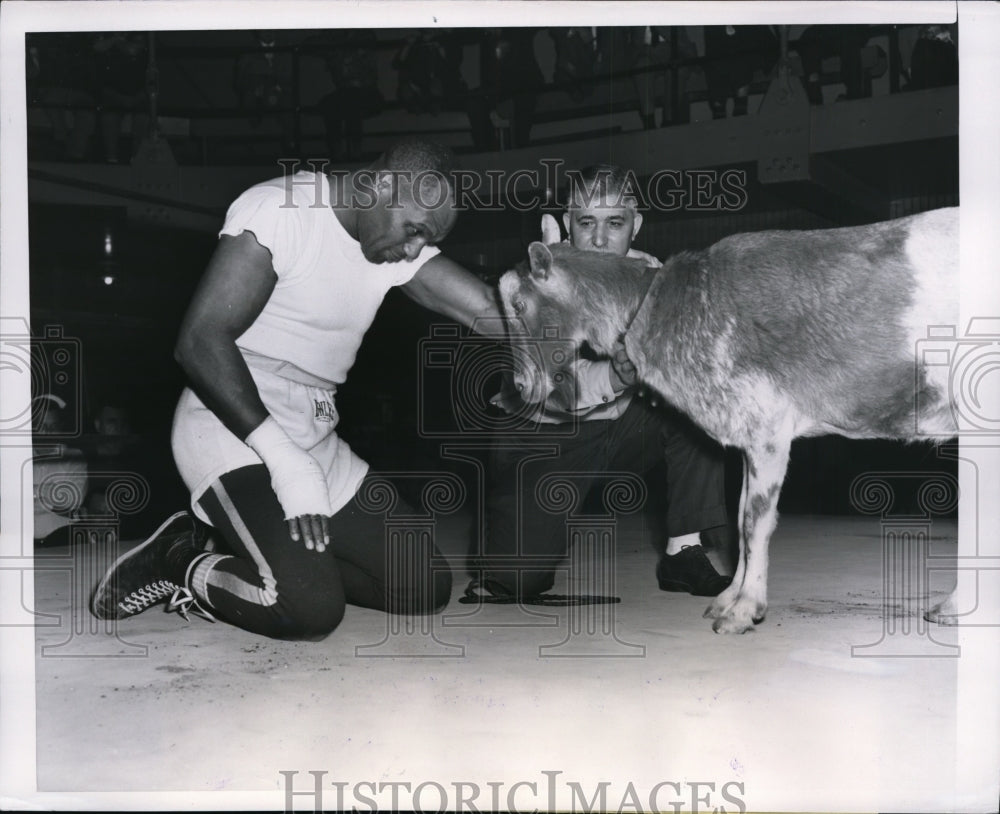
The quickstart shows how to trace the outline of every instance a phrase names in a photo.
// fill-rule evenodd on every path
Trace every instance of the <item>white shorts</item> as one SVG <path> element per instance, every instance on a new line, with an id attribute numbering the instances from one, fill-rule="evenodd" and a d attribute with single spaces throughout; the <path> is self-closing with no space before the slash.
<path id="1" fill-rule="evenodd" d="M 335 407 L 335 386 L 287 364 L 243 352 L 265 407 L 295 443 L 312 455 L 322 466 L 329 486 L 331 507 L 334 514 L 351 500 L 368 470 L 368 464 L 359 458 L 335 432 L 339 417 Z M 264 463 L 257 454 L 223 425 L 190 388 L 185 388 L 175 411 L 171 438 L 174 458 L 180 475 L 191 494 L 192 511 L 207 523 L 208 519 L 198 504 L 200 497 L 222 474 L 247 466 Z"/>

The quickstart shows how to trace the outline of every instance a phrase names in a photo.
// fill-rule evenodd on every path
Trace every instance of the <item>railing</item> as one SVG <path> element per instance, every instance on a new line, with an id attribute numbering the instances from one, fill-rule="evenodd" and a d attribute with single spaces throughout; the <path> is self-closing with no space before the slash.
<path id="1" fill-rule="evenodd" d="M 188 150 L 185 156 L 191 163 L 228 163 L 219 147 L 238 143 L 271 142 L 279 135 L 272 126 L 285 116 L 291 125 L 291 140 L 295 145 L 326 138 L 322 128 L 308 127 L 307 122 L 323 116 L 319 104 L 302 104 L 303 60 L 322 56 L 330 47 L 307 43 L 254 49 L 237 46 L 170 46 L 159 44 L 155 35 L 149 34 L 150 67 L 147 92 L 148 112 L 97 104 L 89 108 L 95 112 L 148 113 L 153 121 L 175 120 L 197 125 L 184 136 L 165 135 L 172 142 L 200 140 L 200 150 Z M 256 52 L 291 55 L 292 103 L 254 111 L 240 105 L 219 107 L 206 98 L 207 105 L 179 105 L 166 102 L 158 92 L 156 71 L 171 63 L 180 70 L 190 59 L 207 59 L 231 62 L 234 68 L 240 58 Z M 595 101 L 555 106 L 531 113 L 532 125 L 625 113 L 637 109 L 637 94 L 617 93 L 625 84 L 653 74 L 665 75 L 670 87 L 663 97 L 669 100 L 670 110 L 664 110 L 664 118 L 675 122 L 684 119 L 682 107 L 706 101 L 707 91 L 687 91 L 680 87 L 681 72 L 703 70 L 714 61 L 709 56 L 681 57 L 678 28 L 670 28 L 672 57 L 666 61 L 593 75 L 579 81 L 543 84 L 526 88 L 514 97 L 552 100 L 554 96 L 573 90 L 583 84 L 597 91 Z M 453 116 L 440 116 L 436 126 L 419 128 L 420 133 L 430 136 L 460 136 L 471 133 L 472 123 L 455 123 L 455 114 L 468 114 L 470 106 L 495 95 L 487 88 L 480 88 L 443 97 L 442 112 Z M 898 93 L 902 74 L 898 25 L 866 26 L 869 41 L 885 36 L 888 43 L 887 64 L 889 93 Z M 240 132 L 209 132 L 205 125 L 212 121 L 247 120 L 258 115 L 273 122 L 270 131 L 244 129 Z M 399 135 L 401 129 L 383 130 L 366 127 L 363 134 L 368 142 Z M 797 49 L 798 41 L 788 41 L 783 35 L 780 59 L 788 59 Z M 592 130 L 558 136 L 563 142 L 594 135 Z M 385 112 L 403 111 L 402 102 L 386 101 L 380 109 Z M 751 87 L 751 93 L 763 93 L 769 80 L 759 77 Z M 398 49 L 403 41 L 379 41 L 377 49 Z M 822 75 L 822 85 L 839 81 L 839 72 Z M 60 109 L 81 110 L 85 105 L 63 105 Z M 29 109 L 42 110 L 46 106 L 31 102 Z M 39 134 L 45 129 L 37 123 L 32 131 Z M 465 145 L 456 145 L 457 152 L 470 149 Z M 198 161 L 190 160 L 197 151 Z M 94 99 L 100 98 L 95 88 Z"/>

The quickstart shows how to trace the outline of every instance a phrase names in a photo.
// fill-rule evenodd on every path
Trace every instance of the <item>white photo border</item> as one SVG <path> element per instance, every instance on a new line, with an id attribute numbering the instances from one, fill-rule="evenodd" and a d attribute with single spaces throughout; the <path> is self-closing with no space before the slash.
<path id="1" fill-rule="evenodd" d="M 262 2 L 258 0 L 152 0 L 148 2 L 4 2 L 0 8 L 0 163 L 0 316 L 5 324 L 28 319 L 28 200 L 24 33 L 44 31 L 382 27 L 479 27 L 485 19 L 492 25 L 555 25 L 594 25 L 742 23 L 821 23 L 945 22 L 958 16 L 960 27 L 960 195 L 962 210 L 962 322 L 975 315 L 1000 313 L 1000 217 L 1000 154 L 997 139 L 1000 128 L 1000 6 L 986 2 L 867 2 L 676 2 L 497 2 L 475 0 L 448 2 Z M 281 810 L 284 792 L 39 793 L 35 784 L 35 641 L 32 627 L 3 623 L 21 618 L 34 601 L 30 558 L 22 556 L 22 542 L 12 530 L 22 529 L 21 515 L 31 515 L 30 498 L 4 489 L 0 509 L 0 808 L 139 810 L 201 809 L 224 810 Z M 942 789 L 941 810 L 973 810 L 997 796 L 1000 720 L 1000 649 L 997 628 L 961 628 L 960 640 L 956 789 Z M 961 505 L 978 497 L 979 527 L 992 537 L 980 541 L 980 552 L 999 557 L 1000 502 L 985 497 L 1000 494 L 998 449 L 965 449 L 979 464 L 978 495 L 963 495 Z M 0 372 L 0 394 L 6 414 L 28 407 L 29 381 Z M 17 482 L 30 450 L 0 441 L 0 487 Z M 959 555 L 970 555 L 974 541 L 963 540 L 960 526 Z"/>

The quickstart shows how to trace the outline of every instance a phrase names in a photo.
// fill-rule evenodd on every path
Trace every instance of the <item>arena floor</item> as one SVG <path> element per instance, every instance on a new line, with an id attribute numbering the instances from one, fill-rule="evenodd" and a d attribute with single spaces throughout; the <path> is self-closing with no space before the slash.
<path id="1" fill-rule="evenodd" d="M 68 550 L 53 550 L 38 565 L 35 602 L 47 625 L 37 627 L 37 781 L 39 790 L 55 792 L 144 792 L 114 796 L 112 806 L 149 808 L 162 798 L 149 792 L 211 792 L 194 806 L 282 807 L 290 771 L 295 792 L 313 791 L 311 771 L 326 771 L 324 807 L 371 809 L 372 783 L 422 783 L 423 808 L 463 808 L 469 810 L 550 808 L 586 810 L 587 801 L 614 810 L 649 809 L 651 789 L 660 810 L 740 810 L 737 799 L 752 810 L 962 810 L 951 797 L 956 783 L 956 628 L 926 627 L 913 604 L 884 596 L 882 533 L 877 518 L 783 517 L 772 543 L 769 617 L 754 633 L 735 637 L 715 635 L 701 613 L 709 600 L 658 591 L 654 577 L 655 555 L 634 517 L 618 527 L 617 581 L 621 604 L 567 608 L 464 605 L 455 601 L 463 589 L 460 518 L 438 528 L 438 541 L 457 569 L 453 602 L 432 623 L 394 624 L 379 613 L 350 607 L 340 630 L 321 644 L 271 641 L 231 627 L 153 610 L 108 631 L 83 611 L 90 578 L 101 570 L 96 548 L 73 559 Z M 934 521 L 929 549 L 945 563 L 955 554 L 955 522 Z M 954 582 L 954 574 L 931 572 L 926 590 L 937 600 Z M 294 804 L 312 811 L 314 796 L 303 793 Z M 389 808 L 388 785 L 378 805 Z"/>

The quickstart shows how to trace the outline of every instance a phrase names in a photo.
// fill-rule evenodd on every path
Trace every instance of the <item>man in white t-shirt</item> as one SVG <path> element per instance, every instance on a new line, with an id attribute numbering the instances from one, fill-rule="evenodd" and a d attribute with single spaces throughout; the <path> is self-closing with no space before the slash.
<path id="1" fill-rule="evenodd" d="M 493 289 L 439 253 L 435 246 L 455 225 L 450 151 L 435 144 L 411 140 L 391 147 L 371 168 L 342 176 L 305 172 L 259 184 L 244 192 L 229 208 L 216 249 L 182 323 L 175 356 L 190 380 L 175 413 L 172 443 L 178 470 L 191 492 L 193 513 L 214 527 L 222 542 L 219 551 L 206 551 L 193 518 L 184 511 L 171 518 L 143 544 L 118 558 L 96 589 L 90 606 L 98 618 L 127 618 L 163 601 L 186 616 L 190 610 L 274 638 L 320 640 L 341 622 L 345 602 L 397 613 L 430 613 L 444 606 L 450 596 L 451 575 L 439 554 L 417 539 L 386 545 L 385 516 L 359 503 L 368 467 L 335 433 L 338 417 L 334 398 L 387 291 L 397 285 L 418 303 L 468 326 L 499 314 Z"/>

